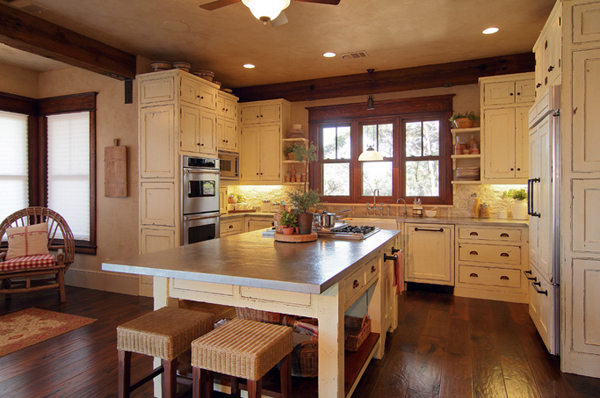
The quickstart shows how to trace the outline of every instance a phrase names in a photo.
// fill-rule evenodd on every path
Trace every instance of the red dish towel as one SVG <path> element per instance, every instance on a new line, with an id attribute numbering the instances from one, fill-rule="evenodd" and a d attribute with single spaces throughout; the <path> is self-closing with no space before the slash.
<path id="1" fill-rule="evenodd" d="M 396 293 L 401 294 L 404 289 L 404 278 L 403 257 L 403 253 L 401 249 L 397 254 L 394 263 L 394 286 L 396 286 Z"/>

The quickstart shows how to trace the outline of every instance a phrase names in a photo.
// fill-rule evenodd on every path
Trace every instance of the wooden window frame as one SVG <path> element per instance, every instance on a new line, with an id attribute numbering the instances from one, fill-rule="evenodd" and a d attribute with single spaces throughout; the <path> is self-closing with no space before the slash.
<path id="1" fill-rule="evenodd" d="M 436 197 L 420 197 L 423 204 L 452 204 L 452 165 L 451 161 L 452 147 L 449 117 L 452 113 L 452 100 L 454 95 L 436 96 L 383 101 L 377 101 L 374 110 L 368 111 L 364 103 L 314 107 L 308 107 L 309 115 L 309 138 L 318 148 L 319 159 L 312 163 L 310 169 L 310 188 L 321 191 L 322 183 L 322 157 L 321 128 L 346 124 L 351 124 L 350 196 L 324 196 L 322 201 L 336 203 L 362 203 L 372 201 L 373 196 L 362 196 L 362 163 L 357 160 L 362 148 L 362 139 L 358 126 L 366 124 L 382 124 L 394 121 L 394 144 L 393 177 L 394 183 L 393 196 L 377 197 L 378 203 L 394 203 L 403 194 L 405 185 L 404 166 L 407 162 L 404 147 L 405 138 L 404 123 L 409 120 L 440 120 L 440 195 Z M 408 203 L 414 197 L 403 197 Z"/>

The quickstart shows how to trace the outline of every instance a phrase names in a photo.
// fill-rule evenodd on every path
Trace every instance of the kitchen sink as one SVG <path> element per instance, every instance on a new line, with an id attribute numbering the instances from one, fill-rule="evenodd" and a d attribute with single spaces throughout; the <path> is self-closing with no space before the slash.
<path id="1" fill-rule="evenodd" d="M 372 226 L 380 228 L 380 229 L 397 230 L 397 224 L 395 219 L 391 219 L 360 217 L 348 217 L 350 218 L 345 218 L 339 221 L 342 221 L 352 225 L 365 226 Z"/>

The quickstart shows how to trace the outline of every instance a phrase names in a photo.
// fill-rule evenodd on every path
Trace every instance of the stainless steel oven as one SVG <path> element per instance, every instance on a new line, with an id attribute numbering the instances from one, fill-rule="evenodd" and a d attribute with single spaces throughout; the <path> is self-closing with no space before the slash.
<path id="1" fill-rule="evenodd" d="M 219 159 L 187 156 L 182 156 L 181 160 L 182 168 L 182 174 L 181 178 L 182 184 L 182 201 L 181 205 L 182 213 L 182 244 L 189 244 L 220 237 L 219 224 Z"/>

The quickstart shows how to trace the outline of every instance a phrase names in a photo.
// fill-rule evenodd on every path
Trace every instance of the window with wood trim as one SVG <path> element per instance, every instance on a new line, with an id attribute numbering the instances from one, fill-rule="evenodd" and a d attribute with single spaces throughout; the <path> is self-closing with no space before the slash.
<path id="1" fill-rule="evenodd" d="M 0 207 L 3 217 L 26 206 L 43 206 L 52 208 L 64 217 L 71 228 L 76 240 L 76 251 L 82 253 L 96 254 L 96 168 L 95 159 L 96 92 L 37 100 L 0 93 L 0 123 L 20 120 L 18 128 L 11 129 L 5 142 L 15 149 L 10 165 L 0 161 L 0 187 L 9 184 L 15 185 L 23 179 L 27 179 L 27 188 L 19 184 L 18 198 Z"/>
<path id="2" fill-rule="evenodd" d="M 398 197 L 410 201 L 418 197 L 424 204 L 452 204 L 451 140 L 449 118 L 452 112 L 452 95 L 376 102 L 375 110 L 367 111 L 364 104 L 353 104 L 308 108 L 311 139 L 319 149 L 318 160 L 311 165 L 311 187 L 322 193 L 324 202 L 371 203 L 376 189 L 379 203 L 395 203 Z M 371 147 L 383 155 L 383 160 L 374 162 L 358 162 L 359 154 Z"/>

